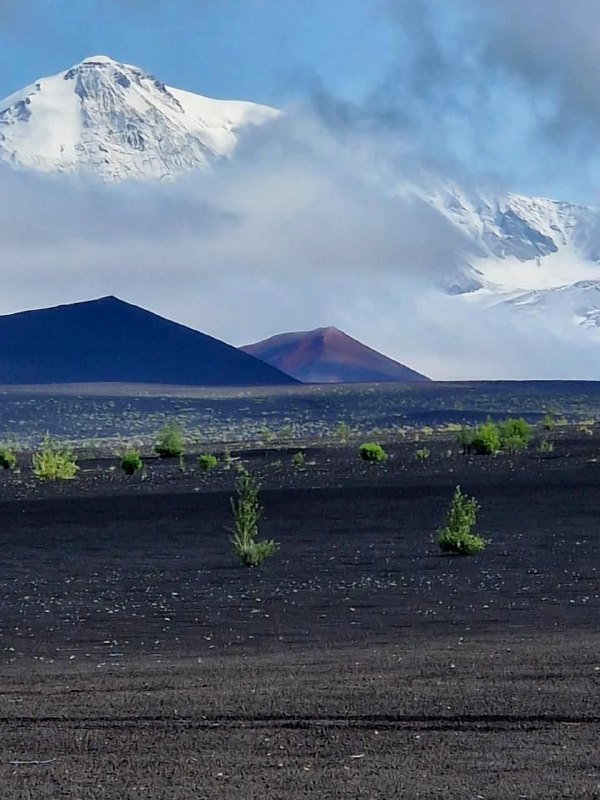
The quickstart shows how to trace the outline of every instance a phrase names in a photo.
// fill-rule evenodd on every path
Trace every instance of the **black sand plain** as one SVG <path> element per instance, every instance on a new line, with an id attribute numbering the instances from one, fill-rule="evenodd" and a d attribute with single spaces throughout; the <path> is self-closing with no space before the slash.
<path id="1" fill-rule="evenodd" d="M 552 432 L 554 452 L 488 457 L 463 456 L 450 433 L 421 439 L 389 436 L 385 465 L 364 464 L 356 456 L 356 443 L 308 444 L 303 469 L 290 463 L 301 442 L 233 450 L 234 463 L 202 474 L 188 453 L 184 473 L 176 462 L 148 459 L 144 476 L 125 477 L 112 458 L 83 460 L 76 481 L 41 485 L 22 462 L 21 472 L 0 474 L 0 605 L 0 796 L 9 800 L 36 798 L 367 798 L 600 798 L 600 437 L 594 427 L 573 426 Z M 247 570 L 234 563 L 228 546 L 229 502 L 239 461 L 263 481 L 264 534 L 280 542 L 280 551 L 260 569 Z M 492 541 L 482 555 L 471 558 L 441 556 L 432 540 L 457 483 L 480 501 L 478 530 Z"/>

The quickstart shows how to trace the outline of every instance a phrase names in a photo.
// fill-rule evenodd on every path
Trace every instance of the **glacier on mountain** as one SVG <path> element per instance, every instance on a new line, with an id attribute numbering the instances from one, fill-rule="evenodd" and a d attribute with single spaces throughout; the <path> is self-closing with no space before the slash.
<path id="1" fill-rule="evenodd" d="M 280 110 L 250 102 L 217 100 L 170 87 L 140 68 L 96 55 L 58 74 L 38 81 L 0 101 L 0 160 L 18 168 L 40 172 L 91 176 L 106 182 L 174 179 L 193 170 L 209 171 L 224 160 L 231 159 L 244 134 L 257 126 L 265 126 L 280 117 Z M 600 340 L 600 210 L 591 207 L 504 192 L 468 188 L 430 173 L 420 173 L 418 180 L 406 174 L 397 179 L 391 172 L 380 179 L 382 191 L 398 198 L 399 216 L 407 202 L 426 206 L 453 234 L 455 246 L 435 273 L 436 286 L 462 314 L 474 307 L 491 315 L 499 311 L 509 316 L 497 316 L 497 320 L 533 321 L 539 333 L 540 325 L 572 335 L 596 347 Z M 412 264 L 398 263 L 398 272 L 409 273 Z"/>
<path id="2" fill-rule="evenodd" d="M 107 180 L 170 178 L 194 168 L 205 168 L 216 159 L 231 156 L 243 128 L 264 123 L 278 116 L 278 110 L 248 102 L 215 100 L 167 86 L 155 77 L 134 66 L 118 62 L 105 56 L 96 56 L 54 76 L 43 78 L 0 102 L 0 159 L 16 166 L 47 172 L 82 172 Z"/>

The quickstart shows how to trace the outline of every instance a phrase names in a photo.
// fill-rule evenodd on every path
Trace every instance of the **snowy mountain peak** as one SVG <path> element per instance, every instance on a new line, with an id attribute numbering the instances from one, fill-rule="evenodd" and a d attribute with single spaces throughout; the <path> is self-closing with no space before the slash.
<path id="1" fill-rule="evenodd" d="M 205 168 L 218 159 L 230 156 L 247 126 L 264 124 L 278 115 L 278 110 L 248 102 L 216 100 L 167 86 L 157 78 L 135 66 L 119 62 L 105 55 L 88 57 L 64 72 L 42 79 L 0 101 L 0 159 L 19 167 L 49 172 L 86 173 L 108 180 L 166 178 L 197 168 Z"/>
<path id="2" fill-rule="evenodd" d="M 81 65 L 88 64 L 105 64 L 114 65 L 122 63 L 110 57 L 105 55 L 99 55 L 95 56 L 88 57 L 82 60 Z"/>

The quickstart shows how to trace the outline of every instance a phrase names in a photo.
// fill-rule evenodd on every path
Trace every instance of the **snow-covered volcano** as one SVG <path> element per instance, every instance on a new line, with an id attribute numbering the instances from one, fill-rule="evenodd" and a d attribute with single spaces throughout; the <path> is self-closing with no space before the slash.
<path id="1" fill-rule="evenodd" d="M 463 301 L 489 308 L 508 309 L 518 314 L 561 323 L 589 328 L 600 325 L 600 209 L 543 198 L 469 189 L 431 177 L 419 184 L 409 181 L 398 187 L 398 193 L 428 204 L 440 213 L 460 234 L 463 242 L 460 257 L 446 273 L 442 272 L 440 287 L 445 293 L 461 296 Z"/>
<path id="2" fill-rule="evenodd" d="M 514 329 L 513 341 L 544 340 L 551 334 L 555 343 L 585 347 L 594 355 L 600 342 L 600 209 L 564 202 L 462 186 L 410 165 L 399 175 L 396 160 L 389 168 L 379 169 L 379 158 L 385 164 L 386 154 L 378 146 L 374 170 L 369 159 L 350 161 L 350 170 L 360 170 L 369 191 L 373 188 L 397 203 L 397 219 L 402 220 L 409 204 L 427 212 L 418 217 L 416 244 L 404 248 L 402 240 L 380 278 L 391 298 L 404 277 L 415 274 L 419 293 L 432 281 L 439 313 L 429 301 L 417 324 L 433 341 L 428 347 L 434 352 L 453 325 L 468 331 L 469 348 L 484 328 L 495 329 L 494 339 Z M 140 68 L 97 55 L 63 72 L 40 80 L 0 102 L 0 161 L 38 172 L 84 175 L 107 181 L 174 179 L 193 170 L 214 168 L 232 156 L 246 132 L 256 126 L 267 125 L 282 113 L 276 109 L 242 101 L 215 100 L 170 87 Z M 418 267 L 422 240 L 437 238 L 449 245 L 433 251 L 432 264 Z M 436 366 L 415 358 L 403 342 L 396 351 L 387 345 L 385 351 L 410 360 L 435 377 Z M 513 376 L 531 375 L 526 355 L 516 354 L 515 363 L 526 365 L 509 373 Z M 304 256 L 302 239 L 293 256 L 315 260 L 315 254 Z M 299 206 L 304 202 L 301 180 L 294 185 Z M 323 224 L 324 260 L 328 259 L 327 224 Z M 336 310 L 336 297 L 324 298 Z M 285 128 L 295 126 L 292 113 Z"/>
<path id="3" fill-rule="evenodd" d="M 48 172 L 83 172 L 111 180 L 173 177 L 190 169 L 206 167 L 215 159 L 230 156 L 244 128 L 271 120 L 279 113 L 274 109 L 248 102 L 215 100 L 167 86 L 155 77 L 134 66 L 121 63 L 105 56 L 96 56 L 54 76 L 43 78 L 0 102 L 0 159 L 17 166 Z"/>

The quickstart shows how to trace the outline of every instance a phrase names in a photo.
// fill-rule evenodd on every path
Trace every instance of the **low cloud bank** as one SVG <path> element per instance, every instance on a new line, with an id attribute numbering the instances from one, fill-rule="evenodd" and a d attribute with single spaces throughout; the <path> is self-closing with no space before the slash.
<path id="1" fill-rule="evenodd" d="M 402 177 L 393 139 L 352 128 L 341 132 L 304 111 L 291 112 L 282 120 L 255 133 L 240 149 L 234 160 L 207 174 L 195 173 L 173 183 L 104 185 L 70 177 L 45 177 L 0 167 L 0 272 L 2 279 L 0 314 L 112 294 L 237 345 L 284 331 L 334 324 L 372 346 L 435 378 L 589 377 L 589 345 L 573 344 L 571 331 L 519 326 L 511 313 L 484 310 L 440 292 L 439 283 L 469 256 L 469 245 L 448 222 L 424 202 L 404 198 L 394 191 Z"/>

